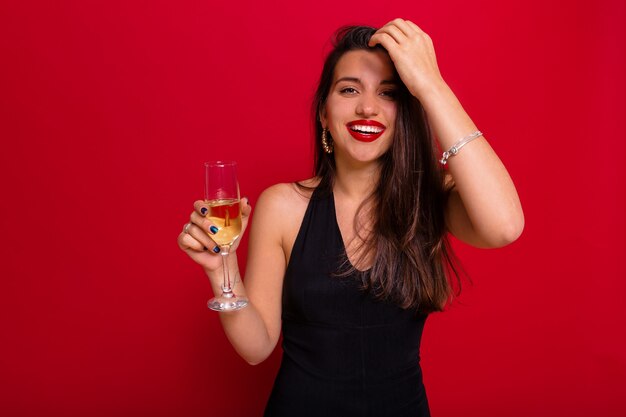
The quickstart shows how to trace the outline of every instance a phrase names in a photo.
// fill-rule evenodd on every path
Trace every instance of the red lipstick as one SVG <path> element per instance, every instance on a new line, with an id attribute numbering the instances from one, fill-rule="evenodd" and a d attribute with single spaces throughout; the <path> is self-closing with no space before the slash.
<path id="1" fill-rule="evenodd" d="M 359 141 L 364 142 L 372 142 L 379 138 L 383 134 L 386 129 L 386 127 L 382 124 L 373 120 L 357 120 L 350 122 L 346 125 L 348 130 L 352 137 Z"/>

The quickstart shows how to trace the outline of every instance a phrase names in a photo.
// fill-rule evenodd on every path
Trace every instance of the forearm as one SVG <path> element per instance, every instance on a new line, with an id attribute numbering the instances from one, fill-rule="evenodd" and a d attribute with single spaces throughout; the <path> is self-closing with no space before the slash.
<path id="1" fill-rule="evenodd" d="M 501 246 L 516 239 L 523 228 L 523 213 L 515 187 L 505 167 L 484 137 L 480 137 L 465 145 L 457 155 L 448 159 L 449 170 L 475 233 L 486 246 Z M 426 93 L 421 99 L 434 133 L 438 139 L 442 150 L 447 150 L 462 138 L 478 130 L 450 88 L 442 80 Z"/>
<path id="2" fill-rule="evenodd" d="M 236 311 L 219 313 L 221 322 L 227 337 L 234 348 L 240 356 L 250 364 L 258 364 L 268 357 L 274 349 L 276 342 L 271 340 L 265 323 L 250 299 L 249 304 L 244 308 Z M 246 290 L 240 276 L 236 253 L 232 253 L 228 257 L 230 276 L 234 294 L 239 297 L 247 297 Z M 209 277 L 215 295 L 221 294 L 223 281 L 223 268 L 213 271 L 205 271 Z"/>

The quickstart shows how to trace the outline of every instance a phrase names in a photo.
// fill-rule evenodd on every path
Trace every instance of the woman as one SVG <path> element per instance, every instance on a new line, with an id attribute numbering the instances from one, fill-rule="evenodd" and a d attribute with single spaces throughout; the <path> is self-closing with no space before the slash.
<path id="1" fill-rule="evenodd" d="M 266 416 L 385 416 L 428 416 L 429 411 L 419 364 L 419 345 L 425 318 L 429 312 L 442 310 L 453 294 L 445 268 L 451 265 L 446 236 L 448 231 L 471 246 L 501 247 L 517 239 L 523 228 L 523 215 L 517 193 L 507 171 L 441 77 L 430 37 L 412 22 L 397 18 L 378 30 L 366 27 L 351 27 L 338 31 L 335 47 L 326 60 L 314 104 L 316 124 L 316 176 L 296 184 L 278 184 L 264 191 L 259 199 L 251 232 L 245 284 L 238 278 L 233 291 L 248 298 L 251 305 L 239 311 L 219 314 L 226 333 L 237 352 L 252 365 L 267 359 L 283 332 L 283 360 L 266 411 Z M 178 238 L 179 246 L 206 271 L 217 294 L 221 292 L 221 262 L 210 237 L 212 224 L 202 215 L 206 212 L 204 201 L 196 201 L 190 222 Z M 447 174 L 439 163 L 431 128 L 445 151 L 456 145 L 462 149 L 444 154 Z M 230 255 L 230 268 L 239 276 L 235 246 Z M 252 209 L 243 201 L 244 227 Z"/>

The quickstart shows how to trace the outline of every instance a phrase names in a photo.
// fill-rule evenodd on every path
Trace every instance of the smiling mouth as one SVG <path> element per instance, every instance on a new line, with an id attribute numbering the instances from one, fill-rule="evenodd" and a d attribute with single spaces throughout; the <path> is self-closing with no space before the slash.
<path id="1" fill-rule="evenodd" d="M 356 132 L 364 134 L 374 134 L 382 132 L 385 129 L 379 128 L 381 127 L 362 125 L 352 125 L 354 126 L 349 126 L 349 129 Z"/>
<path id="2" fill-rule="evenodd" d="M 379 138 L 386 129 L 386 127 L 380 123 L 372 120 L 358 120 L 348 123 L 346 126 L 348 130 L 352 137 L 359 141 L 364 142 L 370 142 L 374 141 Z"/>

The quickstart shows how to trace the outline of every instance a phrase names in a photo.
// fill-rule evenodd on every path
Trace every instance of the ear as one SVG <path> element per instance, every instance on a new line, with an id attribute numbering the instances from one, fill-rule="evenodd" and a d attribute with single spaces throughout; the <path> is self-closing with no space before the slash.
<path id="1" fill-rule="evenodd" d="M 319 112 L 319 117 L 321 124 L 323 128 L 327 128 L 326 109 L 325 105 L 323 105 Z"/>

